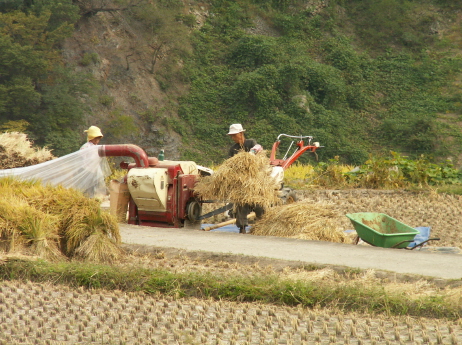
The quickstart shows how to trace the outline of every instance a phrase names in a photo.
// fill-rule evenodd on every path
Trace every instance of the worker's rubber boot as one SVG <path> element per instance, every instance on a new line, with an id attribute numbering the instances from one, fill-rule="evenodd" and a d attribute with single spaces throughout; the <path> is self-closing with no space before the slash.
<path id="1" fill-rule="evenodd" d="M 239 233 L 244 234 L 246 234 L 246 231 L 245 226 L 241 226 L 239 230 Z"/>

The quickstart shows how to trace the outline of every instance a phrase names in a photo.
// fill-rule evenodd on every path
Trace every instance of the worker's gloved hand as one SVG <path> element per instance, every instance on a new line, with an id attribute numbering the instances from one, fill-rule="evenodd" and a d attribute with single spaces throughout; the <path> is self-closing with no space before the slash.
<path id="1" fill-rule="evenodd" d="M 256 145 L 250 149 L 250 153 L 256 154 L 261 151 L 263 150 L 262 146 L 258 144 Z"/>

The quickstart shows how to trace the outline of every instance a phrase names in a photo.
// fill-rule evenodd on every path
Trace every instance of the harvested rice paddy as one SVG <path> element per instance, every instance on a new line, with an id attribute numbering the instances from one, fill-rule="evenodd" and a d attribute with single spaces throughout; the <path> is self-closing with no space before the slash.
<path id="1" fill-rule="evenodd" d="M 248 303 L 191 299 L 179 299 L 150 296 L 139 293 L 126 293 L 119 291 L 88 290 L 18 281 L 4 281 L 0 286 L 0 344 L 458 344 L 462 343 L 462 322 L 421 318 L 376 316 L 353 313 L 344 313 L 331 309 L 315 310 Z"/>
<path id="2" fill-rule="evenodd" d="M 453 320 L 353 313 L 340 310 L 340 306 L 316 309 L 265 304 L 207 300 L 190 298 L 177 299 L 169 296 L 117 291 L 91 290 L 60 285 L 14 281 L 0 281 L 0 344 L 247 344 L 462 344 L 462 320 Z M 272 235 L 345 242 L 343 238 L 327 236 L 321 223 L 341 232 L 353 228 L 344 214 L 358 212 L 378 212 L 385 213 L 411 226 L 431 226 L 433 236 L 442 238 L 438 246 L 462 247 L 462 226 L 459 219 L 462 212 L 462 199 L 457 196 L 439 195 L 432 193 L 414 193 L 399 191 L 306 191 L 297 193 L 305 200 L 297 206 L 291 206 L 299 224 L 309 223 L 319 225 L 310 229 L 286 225 L 293 223 L 294 216 L 289 216 L 287 210 L 270 220 Z M 283 268 L 276 272 L 282 279 L 297 281 L 302 280 L 326 284 L 349 284 L 353 286 L 379 285 L 388 294 L 399 294 L 410 300 L 429 295 L 453 300 L 456 305 L 461 301 L 461 286 L 443 287 L 429 281 L 398 282 L 380 278 L 372 271 L 350 276 L 339 274 L 328 268 L 309 271 L 303 269 Z M 272 268 L 221 261 L 196 261 L 186 257 L 168 258 L 160 253 L 156 256 L 129 256 L 122 259 L 121 265 L 169 268 L 175 272 L 207 271 L 212 274 L 261 275 L 276 273 Z M 259 195 L 270 205 L 276 204 L 272 185 L 262 185 L 268 179 L 264 175 L 256 186 L 250 186 L 247 179 L 238 180 L 244 188 L 233 188 L 237 190 L 260 190 Z M 204 193 L 222 200 L 228 199 L 230 195 L 220 195 L 227 177 L 236 168 L 232 165 L 224 168 L 222 180 L 212 181 L 204 188 Z M 244 203 L 255 201 L 246 194 L 233 195 L 234 200 Z M 37 164 L 39 158 L 45 160 L 53 158 L 41 154 L 29 163 L 21 161 L 21 165 Z M 86 244 L 104 243 L 95 236 Z M 269 227 L 262 223 L 255 226 L 256 230 Z M 2 168 L 19 165 L 15 160 Z M 96 252 L 83 246 L 81 250 L 89 253 Z M 95 256 L 92 261 L 105 261 Z M 26 155 L 15 153 L 13 157 Z M 313 233 L 324 236 L 312 237 Z"/>
<path id="3" fill-rule="evenodd" d="M 354 229 L 351 223 L 344 215 L 348 213 L 363 212 L 375 212 L 384 213 L 412 227 L 424 226 L 431 227 L 431 237 L 439 237 L 441 241 L 433 242 L 432 246 L 462 248 L 462 196 L 456 195 L 440 194 L 428 192 L 389 191 L 369 190 L 359 190 L 331 191 L 322 190 L 317 191 L 303 191 L 300 196 L 304 198 L 304 202 L 313 203 L 329 203 L 341 216 L 336 218 L 338 229 Z"/>

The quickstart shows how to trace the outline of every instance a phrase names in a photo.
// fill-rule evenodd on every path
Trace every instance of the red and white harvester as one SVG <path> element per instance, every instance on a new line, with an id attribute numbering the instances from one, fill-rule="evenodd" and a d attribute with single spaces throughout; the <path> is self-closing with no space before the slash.
<path id="1" fill-rule="evenodd" d="M 100 145 L 99 152 L 100 157 L 133 157 L 134 163 L 121 162 L 120 166 L 128 171 L 123 182 L 128 188 L 129 195 L 128 208 L 128 224 L 158 227 L 171 227 L 176 228 L 183 227 L 186 221 L 195 222 L 201 219 L 202 205 L 205 201 L 198 198 L 194 192 L 195 183 L 201 175 L 210 174 L 210 169 L 202 167 L 191 161 L 174 161 L 166 160 L 160 161 L 154 157 L 148 157 L 145 151 L 136 145 L 126 144 L 122 145 Z M 311 144 L 312 137 L 292 136 L 281 134 L 273 145 L 270 157 L 270 163 L 276 172 L 277 177 L 282 181 L 283 171 L 291 165 L 302 154 L 307 151 L 314 153 L 320 147 L 318 143 Z M 294 153 L 288 158 L 277 159 L 276 154 L 282 136 L 298 139 Z M 308 138 L 308 145 L 304 145 L 304 139 Z"/>

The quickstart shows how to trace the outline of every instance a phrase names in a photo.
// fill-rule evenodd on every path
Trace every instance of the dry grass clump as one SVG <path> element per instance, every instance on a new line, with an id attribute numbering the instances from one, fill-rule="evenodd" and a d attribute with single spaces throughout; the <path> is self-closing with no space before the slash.
<path id="1" fill-rule="evenodd" d="M 269 161 L 264 151 L 256 155 L 245 152 L 241 152 L 230 158 L 217 168 L 212 176 L 202 178 L 195 186 L 195 191 L 204 199 L 226 201 L 228 200 L 237 205 L 249 204 L 254 205 L 258 204 L 266 208 L 281 202 L 278 196 L 278 187 L 275 182 L 270 176 L 271 172 Z"/>
<path id="2" fill-rule="evenodd" d="M 284 174 L 284 179 L 285 185 L 299 189 L 305 189 L 309 187 L 343 188 L 345 188 L 350 184 L 346 177 L 345 173 L 352 171 L 355 167 L 351 165 L 339 164 L 339 158 L 337 155 L 329 164 L 325 163 L 314 166 L 307 164 L 303 164 L 296 162 L 287 169 Z"/>
<path id="3" fill-rule="evenodd" d="M 256 222 L 251 231 L 253 235 L 273 236 L 297 238 L 301 239 L 327 241 L 342 243 L 349 243 L 350 239 L 341 231 L 338 228 L 336 220 L 341 215 L 329 204 L 315 204 L 303 201 L 279 206 L 268 209 L 262 219 Z"/>
<path id="4" fill-rule="evenodd" d="M 32 142 L 28 139 L 26 134 L 17 132 L 9 132 L 0 134 L 0 169 L 8 169 L 29 166 L 44 162 L 53 159 L 54 157 L 48 149 L 44 148 L 40 149 L 32 147 Z"/>
<path id="5" fill-rule="evenodd" d="M 384 277 L 384 272 L 378 272 L 373 269 L 360 272 L 340 272 L 329 267 L 313 270 L 307 270 L 303 267 L 295 268 L 285 267 L 282 272 L 278 272 L 278 277 L 284 280 L 308 282 L 313 282 L 319 284 L 325 283 L 328 286 L 348 287 L 352 289 L 371 290 L 379 286 L 385 295 L 417 301 L 431 296 L 435 298 L 441 298 L 441 300 L 450 301 L 451 305 L 462 306 L 462 286 L 451 286 L 441 287 L 434 281 L 416 277 L 414 281 L 404 279 L 400 281 L 393 279 L 392 274 Z"/>
<path id="6" fill-rule="evenodd" d="M 97 261 L 111 261 L 120 255 L 119 245 L 121 241 L 117 220 L 109 214 L 102 211 L 98 200 L 86 198 L 81 192 L 61 187 L 44 186 L 37 182 L 26 182 L 15 180 L 11 178 L 0 179 L 0 231 L 0 250 L 7 252 L 23 251 L 51 260 L 60 259 L 64 257 L 77 257 Z"/>

